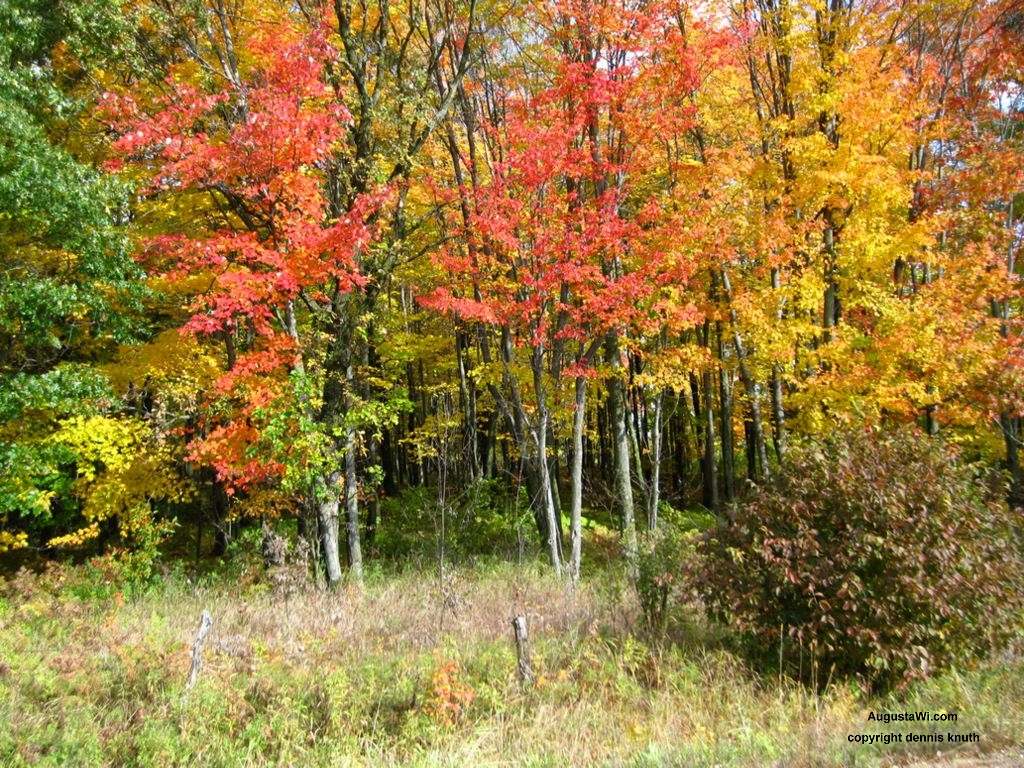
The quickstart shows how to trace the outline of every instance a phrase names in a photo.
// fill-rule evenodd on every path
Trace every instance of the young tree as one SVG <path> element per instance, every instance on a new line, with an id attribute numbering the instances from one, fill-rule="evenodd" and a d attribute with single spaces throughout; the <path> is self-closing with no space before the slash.
<path id="1" fill-rule="evenodd" d="M 369 247 L 373 236 L 367 220 L 380 198 L 363 195 L 343 217 L 330 215 L 323 167 L 332 160 L 337 135 L 350 118 L 325 78 L 326 61 L 335 54 L 321 34 L 305 32 L 290 22 L 284 21 L 254 30 L 245 42 L 252 65 L 246 69 L 230 69 L 217 88 L 201 88 L 172 72 L 164 93 L 142 106 L 129 95 L 108 95 L 107 108 L 123 136 L 114 145 L 120 155 L 149 169 L 148 195 L 209 195 L 222 214 L 221 225 L 204 234 L 179 233 L 152 237 L 146 247 L 150 264 L 180 278 L 203 278 L 209 287 L 196 297 L 185 332 L 226 339 L 228 366 L 215 392 L 223 400 L 218 421 L 192 444 L 192 456 L 213 466 L 231 493 L 260 482 L 281 481 L 285 490 L 316 505 L 328 579 L 334 584 L 342 577 L 338 551 L 339 463 L 355 450 L 343 427 L 351 392 L 338 392 L 331 349 L 337 344 L 337 322 L 347 294 L 365 282 L 356 265 L 356 252 Z M 357 535 L 350 536 L 350 563 L 358 571 L 360 563 Z M 293 442 L 282 435 L 282 420 L 295 430 Z M 300 328 L 297 304 L 310 308 Z"/>

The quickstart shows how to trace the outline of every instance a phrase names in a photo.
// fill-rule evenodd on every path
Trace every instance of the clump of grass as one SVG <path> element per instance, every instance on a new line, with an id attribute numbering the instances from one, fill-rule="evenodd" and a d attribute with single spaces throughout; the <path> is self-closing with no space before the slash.
<path id="1" fill-rule="evenodd" d="M 960 728 L 981 732 L 985 749 L 1013 744 L 1024 730 L 1024 666 L 1016 658 L 953 672 L 912 688 L 901 701 L 873 699 L 852 684 L 834 685 L 818 696 L 793 681 L 757 675 L 689 607 L 670 624 L 677 634 L 660 643 L 646 635 L 633 594 L 615 574 L 597 574 L 573 592 L 539 566 L 493 565 L 449 572 L 442 582 L 435 573 L 376 574 L 363 589 L 277 591 L 257 581 L 245 588 L 214 582 L 198 587 L 176 577 L 136 598 L 83 601 L 73 573 L 8 581 L 0 607 L 0 764 L 55 766 L 248 766 L 281 765 L 336 766 L 696 766 L 813 768 L 817 766 L 875 765 L 906 756 L 901 749 L 853 746 L 846 734 L 864 732 L 869 709 L 960 709 Z M 519 612 L 529 617 L 536 685 L 524 689 L 517 680 L 509 619 Z M 182 698 L 191 640 L 203 608 L 215 617 L 199 682 L 186 700 Z"/>

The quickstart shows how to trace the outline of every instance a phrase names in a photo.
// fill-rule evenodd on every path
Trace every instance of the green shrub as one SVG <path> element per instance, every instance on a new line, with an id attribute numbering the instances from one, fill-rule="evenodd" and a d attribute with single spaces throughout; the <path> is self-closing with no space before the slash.
<path id="1" fill-rule="evenodd" d="M 442 520 L 436 490 L 423 487 L 410 488 L 395 497 L 384 500 L 373 546 L 379 556 L 392 559 L 423 558 L 430 560 L 436 557 L 439 543 L 443 543 L 446 556 L 460 558 L 478 555 L 506 555 L 517 551 L 520 536 L 529 539 L 532 547 L 537 544 L 536 531 L 523 493 L 518 499 L 500 480 L 480 480 L 448 499 Z"/>
<path id="2" fill-rule="evenodd" d="M 940 440 L 907 429 L 889 434 L 865 431 L 850 431 L 824 443 L 793 451 L 776 481 L 736 508 L 730 522 L 719 527 L 702 545 L 708 561 L 699 587 L 712 614 L 726 620 L 763 650 L 803 659 L 803 672 L 813 669 L 820 684 L 833 675 L 862 674 L 879 688 L 898 684 L 992 650 L 1007 640 L 1019 623 L 1023 593 L 1019 526 L 991 476 L 982 476 Z"/>
<path id="3" fill-rule="evenodd" d="M 696 558 L 696 546 L 700 533 L 710 528 L 716 519 L 704 510 L 677 510 L 662 501 L 659 507 L 660 524 L 656 530 L 646 532 L 641 540 L 638 555 L 638 575 L 635 586 L 645 626 L 654 636 L 665 632 L 671 606 L 691 597 L 695 575 L 693 568 Z"/>

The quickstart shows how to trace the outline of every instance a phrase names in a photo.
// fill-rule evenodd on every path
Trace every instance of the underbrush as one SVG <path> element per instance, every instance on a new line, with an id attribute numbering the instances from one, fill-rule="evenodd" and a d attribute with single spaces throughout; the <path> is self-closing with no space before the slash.
<path id="1" fill-rule="evenodd" d="M 877 691 L 895 688 L 1000 652 L 1022 629 L 1024 610 L 1024 545 L 1019 512 L 1007 506 L 1004 479 L 989 468 L 965 461 L 955 446 L 911 428 L 881 433 L 862 429 L 839 431 L 831 439 L 794 448 L 772 482 L 735 507 L 727 523 L 717 527 L 703 544 L 697 586 L 711 612 L 747 640 L 754 656 L 782 657 L 788 670 L 815 686 L 834 676 L 867 679 Z"/>
<path id="2" fill-rule="evenodd" d="M 633 592 L 614 571 L 594 573 L 574 592 L 548 574 L 542 563 L 529 562 L 448 569 L 443 579 L 434 571 L 371 574 L 365 587 L 333 593 L 278 585 L 269 580 L 193 582 L 172 573 L 157 587 L 128 597 L 117 591 L 90 597 L 79 569 L 56 569 L 42 576 L 21 576 L 6 583 L 0 601 L 0 764 L 14 766 L 391 766 L 783 766 L 790 768 L 875 765 L 903 757 L 906 746 L 855 746 L 847 735 L 877 731 L 866 713 L 899 709 L 959 711 L 956 729 L 981 733 L 983 750 L 1013 745 L 1024 730 L 1024 665 L 1016 656 L 943 674 L 891 698 L 875 699 L 852 683 L 833 684 L 819 695 L 791 680 L 755 674 L 731 649 L 727 637 L 705 623 L 695 605 L 678 605 L 665 623 L 663 640 L 652 639 Z M 520 685 L 509 619 L 518 613 L 528 616 L 535 685 Z M 197 686 L 184 696 L 191 641 L 204 608 L 214 620 Z"/>

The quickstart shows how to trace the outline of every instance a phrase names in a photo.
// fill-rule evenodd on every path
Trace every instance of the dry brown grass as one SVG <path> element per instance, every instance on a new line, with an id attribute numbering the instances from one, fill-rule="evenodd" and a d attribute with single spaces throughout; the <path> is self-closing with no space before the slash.
<path id="1" fill-rule="evenodd" d="M 373 578 L 365 588 L 332 592 L 256 581 L 196 588 L 177 582 L 137 599 L 82 602 L 39 582 L 8 584 L 0 620 L 0 718 L 0 765 L 87 765 L 620 766 L 704 766 L 804 768 L 878 764 L 901 756 L 848 745 L 845 734 L 866 731 L 866 709 L 882 707 L 848 686 L 836 686 L 820 698 L 791 682 L 761 677 L 711 639 L 699 625 L 665 643 L 653 643 L 639 631 L 635 600 L 616 577 L 594 579 L 574 592 L 539 568 L 507 566 L 478 570 L 450 569 L 443 580 L 428 571 Z M 1024 682 L 1015 681 L 1015 661 L 998 670 L 945 678 L 912 694 L 908 707 L 961 708 L 968 718 L 961 726 L 984 731 L 986 749 L 1015 743 L 1023 723 Z M 516 678 L 510 619 L 519 612 L 528 616 L 538 684 L 523 690 Z M 199 684 L 186 704 L 180 703 L 191 641 L 204 608 L 214 619 Z"/>

